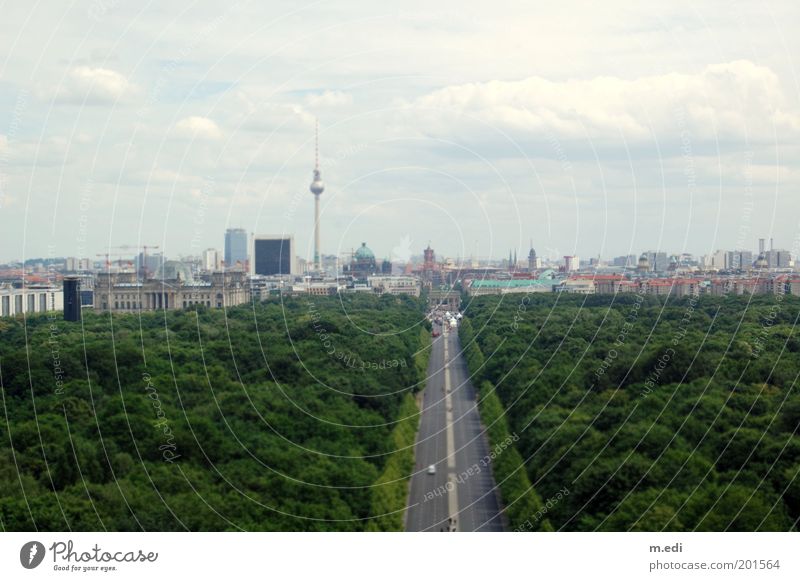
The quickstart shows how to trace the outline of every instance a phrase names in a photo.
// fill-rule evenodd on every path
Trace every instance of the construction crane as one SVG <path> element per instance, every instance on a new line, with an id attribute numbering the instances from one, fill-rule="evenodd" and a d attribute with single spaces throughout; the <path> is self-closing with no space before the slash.
<path id="1" fill-rule="evenodd" d="M 111 262 L 111 257 L 118 257 L 118 264 L 119 268 L 123 268 L 123 257 L 128 255 L 120 253 L 114 253 L 108 252 L 106 253 L 96 254 L 97 257 L 104 257 L 105 261 L 106 269 L 110 270 Z M 128 260 L 128 267 L 133 265 L 132 261 Z"/>
<path id="2" fill-rule="evenodd" d="M 147 251 L 159 249 L 160 247 L 156 245 L 144 245 L 140 246 L 124 245 L 109 247 L 111 249 L 134 251 L 135 255 L 140 247 L 142 250 L 142 259 L 139 265 L 138 274 L 142 280 L 146 280 L 150 275 L 147 265 Z"/>

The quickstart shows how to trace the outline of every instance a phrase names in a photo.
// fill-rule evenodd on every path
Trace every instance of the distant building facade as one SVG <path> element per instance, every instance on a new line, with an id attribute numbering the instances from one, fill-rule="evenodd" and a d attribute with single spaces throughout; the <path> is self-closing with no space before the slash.
<path id="1" fill-rule="evenodd" d="M 580 258 L 576 255 L 569 256 L 564 256 L 565 266 L 565 272 L 573 272 L 579 270 L 580 266 Z"/>
<path id="2" fill-rule="evenodd" d="M 572 294 L 595 294 L 596 290 L 595 281 L 590 278 L 576 278 L 562 281 L 561 284 L 554 286 L 553 290 L 557 292 L 564 292 Z"/>
<path id="3" fill-rule="evenodd" d="M 637 263 L 637 257 L 632 254 L 628 255 L 620 256 L 614 258 L 612 261 L 612 265 L 616 267 L 632 268 L 636 267 Z"/>
<path id="4" fill-rule="evenodd" d="M 745 271 L 752 270 L 754 261 L 753 255 L 752 251 L 742 251 L 739 250 L 735 251 L 727 252 L 726 268 L 732 270 L 741 270 Z"/>
<path id="5" fill-rule="evenodd" d="M 83 258 L 67 257 L 65 260 L 65 270 L 69 272 L 73 272 L 86 271 L 90 270 L 92 266 L 91 260 L 87 258 Z"/>
<path id="6" fill-rule="evenodd" d="M 345 291 L 345 286 L 336 281 L 316 281 L 314 282 L 305 282 L 292 285 L 291 290 L 292 294 L 304 294 L 318 296 L 332 296 Z"/>
<path id="7" fill-rule="evenodd" d="M 81 320 L 81 312 L 82 304 L 80 290 L 80 277 L 76 276 L 68 276 L 63 279 L 63 286 L 64 320 L 72 322 L 76 322 Z"/>
<path id="8" fill-rule="evenodd" d="M 553 292 L 555 286 L 559 284 L 558 280 L 546 278 L 538 279 L 477 279 L 469 281 L 466 291 L 469 296 L 500 295 L 511 294 Z"/>
<path id="9" fill-rule="evenodd" d="M 765 256 L 768 268 L 782 269 L 786 269 L 790 268 L 791 260 L 790 252 L 786 250 L 771 249 L 765 252 Z"/>
<path id="10" fill-rule="evenodd" d="M 421 289 L 420 280 L 413 276 L 373 276 L 368 278 L 368 284 L 372 287 L 373 291 L 379 294 L 404 295 L 419 297 L 421 293 Z"/>
<path id="11" fill-rule="evenodd" d="M 238 265 L 245 266 L 249 263 L 248 248 L 248 236 L 246 230 L 239 228 L 229 228 L 225 234 L 224 262 L 227 269 L 235 268 Z"/>
<path id="12" fill-rule="evenodd" d="M 294 242 L 292 236 L 257 236 L 254 241 L 254 274 L 264 276 L 289 275 L 295 274 L 294 261 Z"/>
<path id="13" fill-rule="evenodd" d="M 202 268 L 207 272 L 214 272 L 222 269 L 222 265 L 223 257 L 219 250 L 212 248 L 210 248 L 203 251 L 202 256 Z"/>
<path id="14" fill-rule="evenodd" d="M 655 272 L 665 272 L 668 270 L 669 262 L 666 252 L 648 251 L 646 254 L 650 265 L 650 269 Z"/>
<path id="15" fill-rule="evenodd" d="M 246 303 L 251 299 L 244 271 L 213 273 L 208 281 L 187 280 L 182 278 L 140 281 L 134 273 L 98 273 L 94 293 L 94 307 L 96 311 L 107 312 L 133 312 L 163 310 L 175 310 L 200 305 L 212 308 L 224 308 Z"/>
<path id="16" fill-rule="evenodd" d="M 24 314 L 29 315 L 46 312 L 63 310 L 63 288 L 50 285 L 32 285 L 17 287 L 10 285 L 2 285 L 0 289 L 0 316 L 6 317 Z"/>

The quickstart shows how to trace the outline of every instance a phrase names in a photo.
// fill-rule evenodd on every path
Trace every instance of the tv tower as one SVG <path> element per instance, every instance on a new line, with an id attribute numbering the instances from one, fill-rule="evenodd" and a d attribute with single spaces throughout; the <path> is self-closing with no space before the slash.
<path id="1" fill-rule="evenodd" d="M 313 173 L 313 180 L 310 186 L 310 190 L 315 198 L 314 223 L 314 270 L 318 272 L 321 271 L 320 236 L 320 216 L 319 212 L 320 196 L 324 190 L 324 183 L 321 179 L 321 175 L 319 165 L 319 146 L 318 142 L 319 130 L 319 124 L 317 120 L 316 126 L 315 141 L 315 167 Z"/>

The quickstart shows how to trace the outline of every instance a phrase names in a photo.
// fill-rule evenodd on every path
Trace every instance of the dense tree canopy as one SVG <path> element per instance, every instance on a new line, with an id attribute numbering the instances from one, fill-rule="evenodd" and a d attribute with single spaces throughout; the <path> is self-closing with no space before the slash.
<path id="1" fill-rule="evenodd" d="M 460 334 L 474 382 L 499 397 L 532 488 L 544 502 L 560 495 L 547 510 L 547 520 L 557 530 L 707 530 L 711 531 L 796 530 L 800 511 L 800 398 L 796 381 L 800 365 L 800 344 L 796 329 L 800 300 L 786 296 L 743 296 L 666 299 L 634 295 L 618 296 L 512 295 L 476 298 L 468 305 Z M 512 519 L 516 527 L 528 517 L 522 514 Z"/>
<path id="2" fill-rule="evenodd" d="M 396 488 L 379 503 L 375 490 L 398 485 L 385 473 L 408 463 L 408 453 L 396 446 L 416 430 L 412 394 L 423 385 L 429 331 L 424 327 L 421 303 L 408 297 L 349 296 L 340 298 L 307 297 L 220 310 L 203 309 L 118 316 L 87 314 L 80 324 L 40 316 L 0 321 L 0 376 L 3 410 L 0 416 L 0 520 L 2 530 L 363 530 L 381 522 L 374 510 L 395 509 Z"/>

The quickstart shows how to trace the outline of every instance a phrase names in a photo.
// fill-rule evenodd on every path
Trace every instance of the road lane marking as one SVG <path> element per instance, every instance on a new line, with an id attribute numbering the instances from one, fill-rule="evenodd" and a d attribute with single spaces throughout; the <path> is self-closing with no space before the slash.
<path id="1" fill-rule="evenodd" d="M 454 436 L 452 404 L 450 390 L 450 382 L 448 352 L 448 344 L 445 340 L 444 345 L 444 381 L 446 414 L 446 446 L 447 450 L 448 484 L 447 488 L 448 502 L 448 513 L 450 530 L 457 531 L 458 503 L 457 484 L 455 471 L 456 465 L 454 443 Z"/>

